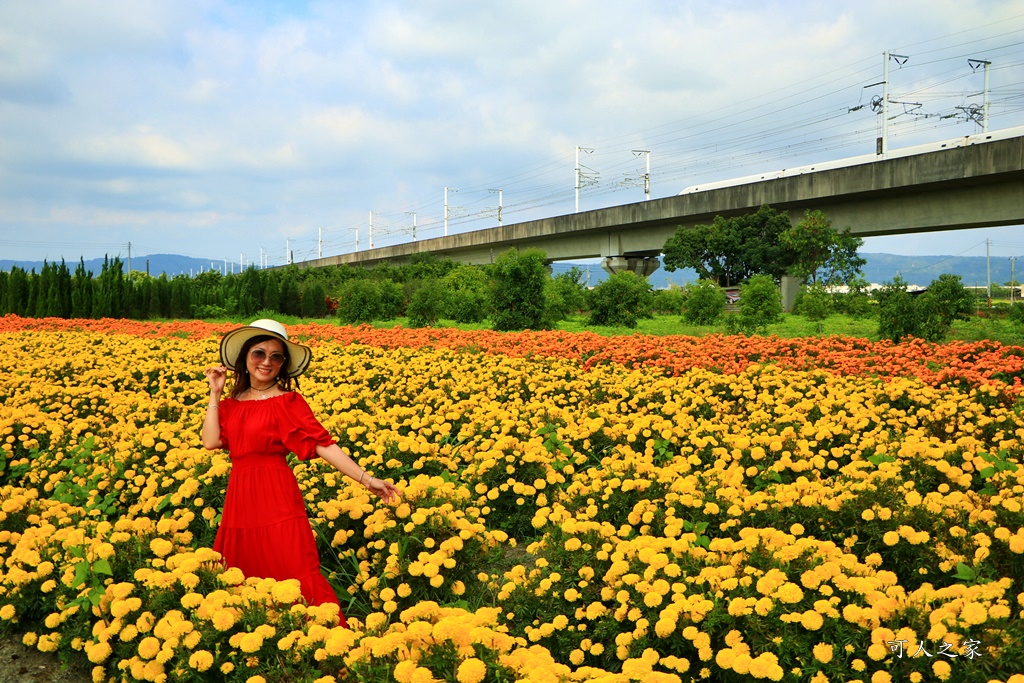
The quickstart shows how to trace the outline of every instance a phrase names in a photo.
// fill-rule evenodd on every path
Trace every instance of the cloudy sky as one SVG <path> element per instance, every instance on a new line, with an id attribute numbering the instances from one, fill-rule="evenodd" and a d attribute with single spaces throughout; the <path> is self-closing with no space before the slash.
<path id="1" fill-rule="evenodd" d="M 499 3 L 462 0 L 347 2 L 184 0 L 0 0 L 0 259 L 67 259 L 122 254 L 176 253 L 220 260 L 283 263 L 287 244 L 298 260 L 368 248 L 371 219 L 374 247 L 413 239 L 443 235 L 447 186 L 449 233 L 495 226 L 500 197 L 504 224 L 574 211 L 576 147 L 582 147 L 581 210 L 640 201 L 649 158 L 652 198 L 669 196 L 692 184 L 872 152 L 880 123 L 871 103 L 881 96 L 884 50 L 907 58 L 891 60 L 891 148 L 975 134 L 985 78 L 967 60 L 990 60 L 990 130 L 1024 125 L 1024 8 L 1018 0 L 702 1 L 513 0 Z M 993 255 L 1024 255 L 1024 227 L 866 240 L 865 252 L 984 255 L 987 238 Z"/>

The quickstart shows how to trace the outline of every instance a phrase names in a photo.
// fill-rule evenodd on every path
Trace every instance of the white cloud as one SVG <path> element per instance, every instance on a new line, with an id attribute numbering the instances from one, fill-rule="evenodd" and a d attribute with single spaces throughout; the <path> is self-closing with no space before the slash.
<path id="1" fill-rule="evenodd" d="M 573 147 L 592 144 L 604 178 L 636 170 L 631 148 L 651 148 L 656 197 L 672 193 L 702 174 L 743 172 L 721 168 L 724 159 L 784 166 L 797 155 L 842 154 L 835 142 L 808 149 L 801 144 L 875 122 L 870 111 L 835 118 L 815 130 L 804 121 L 856 105 L 870 76 L 881 71 L 881 51 L 898 48 L 921 56 L 893 78 L 894 83 L 942 82 L 949 74 L 928 71 L 927 63 L 961 42 L 982 55 L 1000 33 L 1024 28 L 1020 10 L 1011 0 L 831 3 L 793 2 L 551 2 L 481 3 L 453 0 L 417 2 L 270 4 L 204 0 L 113 0 L 105 2 L 46 1 L 0 4 L 0 146 L 5 158 L 0 204 L 20 206 L 16 213 L 0 212 L 0 235 L 17 234 L 39 218 L 99 236 L 103 220 L 122 227 L 147 226 L 145 243 L 172 236 L 161 250 L 172 252 L 178 230 L 196 226 L 192 250 L 232 256 L 253 231 L 271 238 L 313 239 L 318 226 L 330 227 L 337 242 L 350 241 L 372 208 L 385 224 L 404 225 L 413 210 L 423 231 L 440 224 L 442 187 L 464 187 L 460 203 L 484 207 L 494 202 L 487 189 L 506 182 L 506 204 L 559 193 L 571 197 Z M 568 210 L 545 198 L 530 217 Z M 1020 61 L 1019 47 L 999 55 L 1005 62 Z M 608 195 L 592 202 L 634 201 L 630 196 Z M 774 155 L 760 154 L 766 139 L 775 140 Z M 1020 124 L 1024 118 L 1016 112 L 1000 125 Z M 1008 71 L 992 84 L 1012 82 Z"/>

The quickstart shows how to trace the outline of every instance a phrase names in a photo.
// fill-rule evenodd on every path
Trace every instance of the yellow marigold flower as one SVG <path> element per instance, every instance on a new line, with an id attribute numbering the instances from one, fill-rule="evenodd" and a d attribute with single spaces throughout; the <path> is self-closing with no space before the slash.
<path id="1" fill-rule="evenodd" d="M 577 666 L 581 664 L 584 660 L 585 655 L 583 651 L 579 649 L 573 649 L 569 656 L 570 663 Z"/>
<path id="2" fill-rule="evenodd" d="M 469 658 L 462 662 L 457 669 L 457 680 L 461 683 L 479 683 L 485 678 L 487 671 L 486 663 L 476 658 Z"/>
<path id="3" fill-rule="evenodd" d="M 99 642 L 101 643 L 96 643 L 89 647 L 87 653 L 89 661 L 94 664 L 101 664 L 109 657 L 112 652 L 112 648 L 108 642 Z"/>
<path id="4" fill-rule="evenodd" d="M 882 671 L 877 671 L 872 674 L 871 683 L 891 683 L 891 676 L 888 672 Z"/>
<path id="5" fill-rule="evenodd" d="M 803 627 L 809 630 L 817 630 L 821 628 L 823 624 L 823 617 L 818 611 L 808 610 L 801 615 L 801 623 Z"/>
<path id="6" fill-rule="evenodd" d="M 229 629 L 235 624 L 236 618 L 235 614 L 231 610 L 225 609 L 221 609 L 214 613 L 212 621 L 214 628 L 220 631 L 225 631 Z"/>
<path id="7" fill-rule="evenodd" d="M 247 678 L 245 683 L 266 683 L 266 679 L 260 675 L 254 675 Z"/>
<path id="8" fill-rule="evenodd" d="M 893 546 L 897 544 L 900 539 L 900 535 L 895 531 L 887 531 L 883 536 L 883 543 L 888 546 Z"/>
<path id="9" fill-rule="evenodd" d="M 984 623 L 987 619 L 988 615 L 984 606 L 976 602 L 970 602 L 965 605 L 962 610 L 960 615 L 964 622 L 971 625 L 976 625 Z"/>
<path id="10" fill-rule="evenodd" d="M 279 581 L 275 583 L 271 590 L 271 594 L 274 600 L 278 602 L 287 604 L 296 602 L 302 598 L 301 589 L 301 585 L 297 579 L 289 579 L 284 581 Z"/>
<path id="11" fill-rule="evenodd" d="M 165 557 L 173 551 L 174 547 L 172 543 L 166 539 L 162 538 L 154 538 L 149 545 L 151 551 L 158 557 Z"/>
<path id="12" fill-rule="evenodd" d="M 411 683 L 413 675 L 417 667 L 416 661 L 406 659 L 399 662 L 395 667 L 393 673 L 395 680 L 399 683 Z"/>
<path id="13" fill-rule="evenodd" d="M 871 509 L 866 509 L 862 511 L 861 516 L 864 521 L 872 521 L 875 517 L 875 512 Z"/>
<path id="14" fill-rule="evenodd" d="M 827 663 L 831 661 L 833 657 L 833 647 L 831 644 L 819 643 L 813 647 L 813 656 L 819 661 L 823 663 Z"/>
<path id="15" fill-rule="evenodd" d="M 950 677 L 952 670 L 950 664 L 944 660 L 937 660 L 932 665 L 932 671 L 940 681 L 945 681 Z"/>
<path id="16" fill-rule="evenodd" d="M 6 620 L 10 620 L 16 616 L 16 610 L 14 606 L 10 604 L 5 604 L 0 610 L 0 619 Z"/>
<path id="17" fill-rule="evenodd" d="M 792 604 L 801 601 L 804 594 L 801 588 L 794 583 L 788 582 L 779 587 L 775 594 L 778 599 L 784 602 Z"/>
<path id="18" fill-rule="evenodd" d="M 225 674 L 229 674 L 235 669 L 235 665 L 231 662 L 226 662 L 221 665 L 220 669 L 221 673 Z"/>
<path id="19" fill-rule="evenodd" d="M 866 669 L 866 665 L 863 660 L 858 658 L 853 660 L 851 664 L 851 668 L 855 671 L 860 672 L 864 671 Z"/>
<path id="20" fill-rule="evenodd" d="M 138 652 L 140 657 L 147 660 L 154 659 L 161 649 L 159 640 L 154 637 L 150 636 L 145 638 L 139 643 Z"/>
<path id="21" fill-rule="evenodd" d="M 209 651 L 203 650 L 193 652 L 189 659 L 189 666 L 197 671 L 202 672 L 207 671 L 214 664 L 214 657 Z"/>

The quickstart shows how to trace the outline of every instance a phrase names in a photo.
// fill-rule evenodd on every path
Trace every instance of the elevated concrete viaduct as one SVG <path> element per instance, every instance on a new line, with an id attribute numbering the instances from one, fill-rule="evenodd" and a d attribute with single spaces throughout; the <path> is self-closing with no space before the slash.
<path id="1" fill-rule="evenodd" d="M 716 189 L 508 225 L 306 261 L 297 265 L 308 268 L 346 263 L 369 267 L 381 262 L 404 263 L 415 253 L 429 252 L 469 264 L 487 264 L 508 248 L 542 248 L 550 261 L 601 257 L 606 270 L 630 269 L 646 274 L 655 271 L 663 245 L 678 227 L 708 223 L 717 215 L 728 217 L 748 213 L 765 204 L 788 213 L 796 223 L 807 209 L 820 209 L 828 215 L 836 229 L 848 227 L 860 237 L 944 230 L 1024 224 L 1024 136 L 991 142 Z"/>

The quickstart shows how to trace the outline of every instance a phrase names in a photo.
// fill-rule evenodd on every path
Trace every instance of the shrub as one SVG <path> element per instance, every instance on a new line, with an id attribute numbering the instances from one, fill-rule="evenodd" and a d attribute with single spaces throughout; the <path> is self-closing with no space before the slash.
<path id="1" fill-rule="evenodd" d="M 977 303 L 975 296 L 964 287 L 960 276 L 949 274 L 941 274 L 918 299 L 915 303 L 919 308 L 919 315 L 921 322 L 921 336 L 930 341 L 941 341 L 949 332 L 955 320 L 966 320 L 974 313 Z"/>
<path id="2" fill-rule="evenodd" d="M 898 343 L 907 336 L 920 337 L 920 314 L 911 295 L 906 290 L 907 282 L 897 275 L 892 281 L 885 283 L 884 287 L 875 294 L 879 304 L 879 337 Z"/>
<path id="3" fill-rule="evenodd" d="M 1019 326 L 1024 326 L 1024 303 L 1018 302 L 1010 306 L 1007 315 L 1008 319 Z"/>
<path id="4" fill-rule="evenodd" d="M 339 318 L 343 323 L 354 324 L 371 322 L 383 318 L 383 307 L 381 299 L 381 290 L 378 283 L 369 279 L 353 279 L 343 284 L 340 291 L 337 313 Z"/>
<path id="5" fill-rule="evenodd" d="M 444 289 L 438 279 L 430 279 L 420 282 L 413 290 L 407 310 L 408 322 L 411 327 L 426 327 L 436 325 L 441 315 L 442 308 L 444 304 Z"/>
<path id="6" fill-rule="evenodd" d="M 405 294 L 403 286 L 389 279 L 379 280 L 377 282 L 380 293 L 380 308 L 379 319 L 384 320 L 390 320 L 402 315 L 405 309 Z"/>
<path id="7" fill-rule="evenodd" d="M 462 265 L 449 272 L 441 281 L 443 289 L 443 316 L 461 323 L 477 323 L 482 321 L 488 316 L 488 281 L 487 276 L 482 269 L 476 266 Z"/>
<path id="8" fill-rule="evenodd" d="M 773 278 L 767 275 L 752 276 L 749 281 L 741 286 L 740 292 L 739 311 L 737 315 L 729 318 L 727 322 L 732 331 L 738 331 L 747 334 L 762 333 L 766 331 L 768 325 L 777 322 L 781 319 L 782 308 L 781 293 Z"/>
<path id="9" fill-rule="evenodd" d="M 714 280 L 701 280 L 685 287 L 682 316 L 683 321 L 689 324 L 702 325 L 711 325 L 717 322 L 724 313 L 727 301 L 726 293 Z"/>
<path id="10" fill-rule="evenodd" d="M 867 291 L 868 283 L 863 277 L 854 277 L 847 282 L 847 292 L 834 294 L 832 298 L 835 311 L 856 318 L 863 318 L 875 314 L 875 308 Z"/>
<path id="11" fill-rule="evenodd" d="M 551 297 L 556 304 L 558 319 L 563 319 L 569 315 L 582 311 L 587 306 L 587 290 L 583 283 L 583 271 L 577 266 L 573 266 L 569 271 L 559 274 L 552 279 L 550 290 Z"/>
<path id="12" fill-rule="evenodd" d="M 549 278 L 545 253 L 537 249 L 528 249 L 521 252 L 513 248 L 498 257 L 488 270 L 490 278 L 490 298 L 493 315 L 493 329 L 500 331 L 531 329 L 542 329 L 547 327 L 545 285 Z"/>
<path id="13" fill-rule="evenodd" d="M 654 290 L 652 308 L 655 313 L 678 315 L 682 312 L 685 299 L 685 290 L 677 286 L 673 285 L 666 289 Z"/>
<path id="14" fill-rule="evenodd" d="M 796 312 L 809 320 L 818 323 L 819 333 L 821 328 L 821 322 L 830 316 L 833 311 L 833 304 L 831 295 L 821 283 L 816 283 L 802 289 L 795 306 Z"/>
<path id="15" fill-rule="evenodd" d="M 612 275 L 592 290 L 589 297 L 590 311 L 589 325 L 606 325 L 621 326 L 634 328 L 641 317 L 651 317 L 652 313 L 653 296 L 646 278 L 630 271 L 624 271 Z"/>

